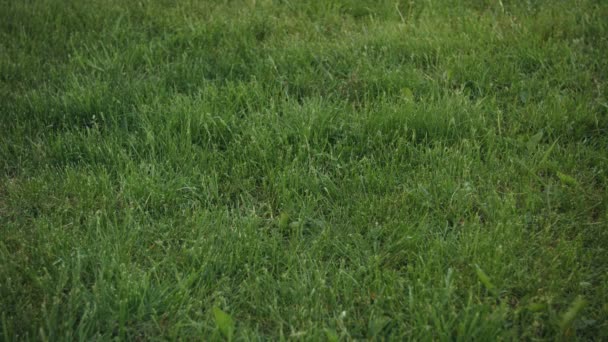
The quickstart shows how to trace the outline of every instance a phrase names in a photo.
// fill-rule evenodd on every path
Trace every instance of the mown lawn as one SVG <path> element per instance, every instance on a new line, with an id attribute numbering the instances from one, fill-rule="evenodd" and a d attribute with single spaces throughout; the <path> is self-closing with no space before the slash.
<path id="1" fill-rule="evenodd" d="M 222 340 L 294 339 L 331 341 L 356 339 L 427 340 L 608 340 L 608 2 L 601 0 L 531 0 L 527 1 L 455 0 L 205 0 L 0 0 L 0 340 Z"/>

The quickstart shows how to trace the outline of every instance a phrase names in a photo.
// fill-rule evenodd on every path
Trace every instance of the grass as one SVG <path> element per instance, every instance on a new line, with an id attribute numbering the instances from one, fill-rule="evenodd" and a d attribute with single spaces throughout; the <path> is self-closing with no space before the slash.
<path id="1" fill-rule="evenodd" d="M 361 339 L 486 340 L 608 340 L 608 5 L 603 1 L 454 1 L 370 1 L 258 0 L 238 1 L 0 0 L 0 340 L 272 339 L 339 340 Z"/>

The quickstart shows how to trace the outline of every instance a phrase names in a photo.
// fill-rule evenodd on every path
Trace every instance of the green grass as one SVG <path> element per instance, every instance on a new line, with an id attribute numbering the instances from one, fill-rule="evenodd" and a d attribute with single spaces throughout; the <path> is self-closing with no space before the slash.
<path id="1" fill-rule="evenodd" d="M 377 0 L 373 1 L 259 0 L 238 1 L 0 0 L 0 340 L 296 339 L 317 340 L 383 339 L 482 340 L 608 340 L 608 16 L 606 1 Z"/>

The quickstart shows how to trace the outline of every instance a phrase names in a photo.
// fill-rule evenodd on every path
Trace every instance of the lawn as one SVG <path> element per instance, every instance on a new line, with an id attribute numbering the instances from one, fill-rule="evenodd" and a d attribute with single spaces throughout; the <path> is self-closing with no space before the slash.
<path id="1" fill-rule="evenodd" d="M 179 0 L 0 0 L 0 340 L 330 340 L 608 340 L 608 2 L 601 0 L 411 0 Z"/>

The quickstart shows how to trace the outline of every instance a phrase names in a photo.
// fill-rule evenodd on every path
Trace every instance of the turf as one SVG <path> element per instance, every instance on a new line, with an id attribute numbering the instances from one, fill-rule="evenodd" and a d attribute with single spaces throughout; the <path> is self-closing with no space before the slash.
<path id="1" fill-rule="evenodd" d="M 337 341 L 354 339 L 493 340 L 608 340 L 608 3 L 600 0 L 330 1 L 303 0 L 193 1 L 145 0 L 0 0 L 0 340 L 292 339 Z"/>

